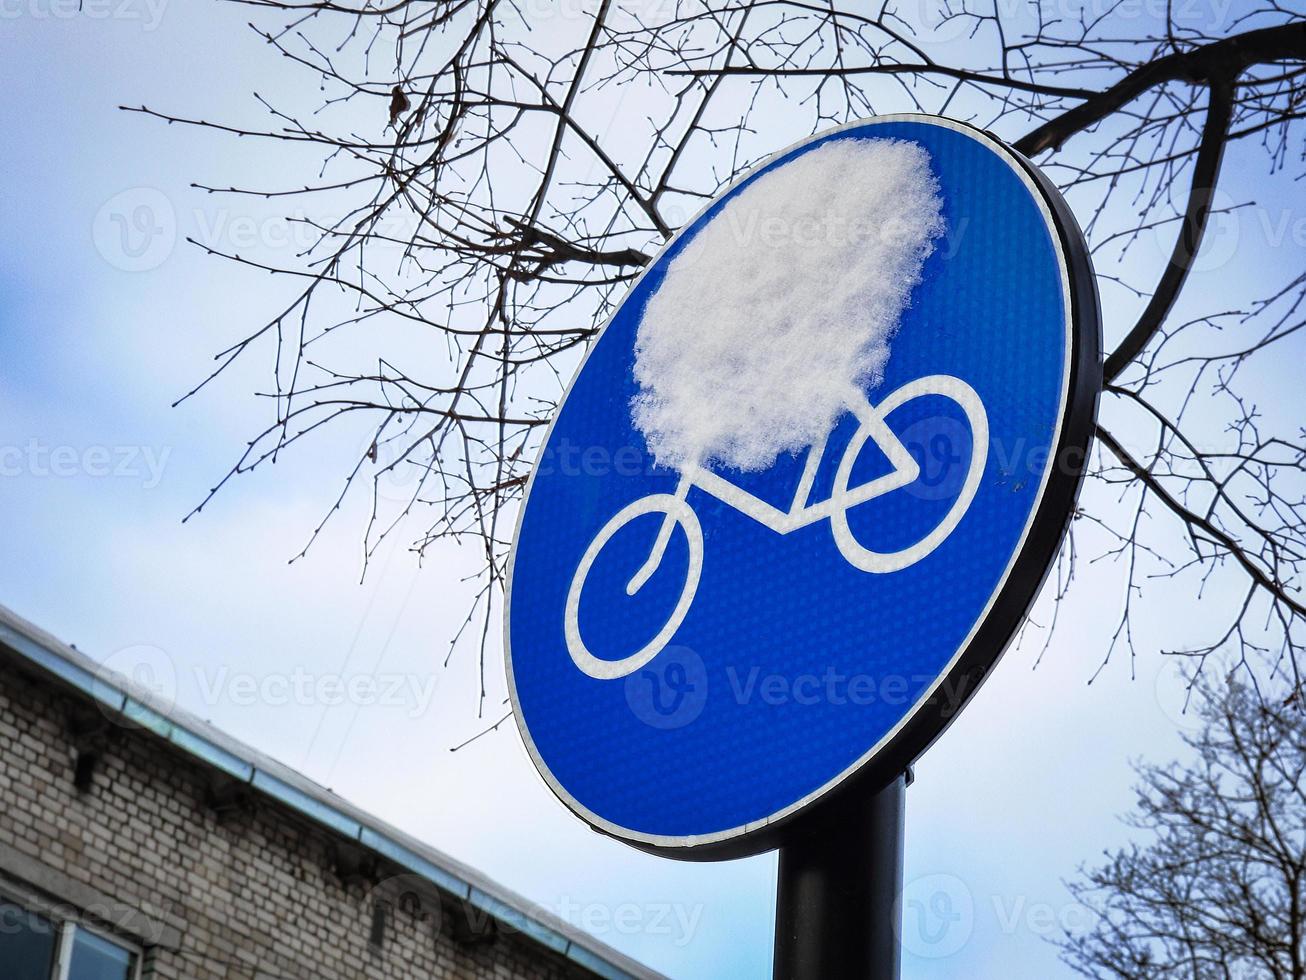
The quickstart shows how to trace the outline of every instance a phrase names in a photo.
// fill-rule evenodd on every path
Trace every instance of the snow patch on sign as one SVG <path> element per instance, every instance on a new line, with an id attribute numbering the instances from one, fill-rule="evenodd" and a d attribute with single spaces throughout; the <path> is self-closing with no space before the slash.
<path id="1" fill-rule="evenodd" d="M 631 404 L 633 421 L 659 464 L 671 467 L 719 464 L 745 471 L 765 470 L 783 453 L 796 453 L 824 438 L 853 399 L 881 380 L 893 337 L 925 261 L 943 230 L 942 203 L 926 150 L 901 139 L 833 139 L 750 182 L 732 198 L 668 266 L 664 280 L 647 305 L 636 339 L 634 376 L 639 389 Z"/>

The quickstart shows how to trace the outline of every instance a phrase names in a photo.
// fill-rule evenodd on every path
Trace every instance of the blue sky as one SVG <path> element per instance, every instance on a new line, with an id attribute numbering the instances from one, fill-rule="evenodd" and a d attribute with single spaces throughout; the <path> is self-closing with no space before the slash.
<path id="1" fill-rule="evenodd" d="M 263 418 L 247 392 L 261 382 L 256 363 L 179 409 L 167 406 L 208 370 L 212 353 L 275 303 L 283 286 L 209 259 L 181 239 L 201 234 L 238 244 L 245 236 L 273 248 L 292 231 L 277 207 L 209 198 L 189 188 L 192 179 L 239 183 L 283 162 L 286 152 L 162 124 L 117 111 L 118 104 L 156 104 L 206 118 L 254 112 L 249 92 L 298 84 L 244 27 L 247 10 L 219 4 L 125 3 L 133 19 L 72 14 L 55 0 L 27 0 L 7 10 L 0 35 L 0 174 L 0 440 L 6 560 L 0 568 L 0 601 L 117 669 L 152 676 L 183 705 L 643 960 L 675 977 L 751 977 L 769 973 L 775 868 L 772 855 L 717 865 L 681 864 L 640 854 L 586 830 L 548 794 L 509 725 L 455 754 L 448 747 L 477 731 L 471 658 L 440 664 L 469 592 L 461 581 L 475 562 L 452 546 L 435 549 L 420 569 L 408 553 L 389 545 L 360 585 L 360 512 L 347 510 L 302 562 L 288 564 L 339 489 L 339 451 L 354 451 L 350 434 L 230 485 L 199 517 L 181 524 Z M 1037 641 L 1014 648 L 973 704 L 920 764 L 908 800 L 904 976 L 908 978 L 1066 976 L 1047 940 L 1059 924 L 1074 928 L 1085 920 L 1060 882 L 1077 864 L 1126 839 L 1115 817 L 1131 804 L 1131 756 L 1168 757 L 1179 749 L 1176 684 L 1161 658 L 1118 659 L 1090 686 L 1120 608 L 1121 567 L 1106 561 L 1087 570 L 1051 649 L 1036 671 Z M 1219 265 L 1196 283 L 1198 297 L 1217 293 L 1220 276 L 1282 270 L 1302 258 L 1302 242 L 1266 242 L 1264 220 L 1247 216 L 1230 225 L 1240 262 Z M 1161 590 L 1140 625 L 1142 650 L 1170 647 L 1221 603 L 1218 593 L 1200 611 Z M 1299 402 L 1283 367 L 1264 376 L 1267 403 L 1289 413 Z M 161 222 L 146 252 L 123 251 L 121 219 Z M 321 683 L 355 683 L 355 695 L 338 704 Z M 1234 176 L 1260 174 L 1254 159 L 1233 156 Z M 1127 310 L 1109 297 L 1116 330 Z"/>

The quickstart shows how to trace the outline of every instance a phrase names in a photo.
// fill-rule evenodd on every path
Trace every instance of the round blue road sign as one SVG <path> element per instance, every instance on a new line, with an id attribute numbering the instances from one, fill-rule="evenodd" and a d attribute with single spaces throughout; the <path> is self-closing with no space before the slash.
<path id="1" fill-rule="evenodd" d="M 554 793 L 594 828 L 635 845 L 688 858 L 726 858 L 777 846 L 800 815 L 893 780 L 937 737 L 993 666 L 1028 609 L 1061 542 L 1088 449 L 1101 376 L 1097 297 L 1082 235 L 1057 192 L 1030 163 L 990 135 L 940 118 L 906 114 L 865 120 L 815 137 L 772 157 L 733 185 L 685 227 L 652 261 L 594 343 L 557 413 L 528 486 L 510 561 L 506 629 L 510 691 L 519 728 L 534 762 Z"/>

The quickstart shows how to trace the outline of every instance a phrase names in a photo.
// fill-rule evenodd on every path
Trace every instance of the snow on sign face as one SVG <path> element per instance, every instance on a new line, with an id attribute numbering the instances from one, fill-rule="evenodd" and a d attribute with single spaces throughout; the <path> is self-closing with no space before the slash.
<path id="1" fill-rule="evenodd" d="M 746 185 L 669 265 L 664 282 L 649 301 L 636 337 L 634 375 L 639 390 L 631 403 L 632 419 L 658 463 L 671 468 L 717 464 L 751 472 L 769 468 L 781 454 L 799 452 L 825 436 L 858 393 L 879 382 L 894 333 L 936 239 L 943 233 L 942 203 L 928 153 L 916 143 L 890 139 L 841 139 L 829 141 Z"/>

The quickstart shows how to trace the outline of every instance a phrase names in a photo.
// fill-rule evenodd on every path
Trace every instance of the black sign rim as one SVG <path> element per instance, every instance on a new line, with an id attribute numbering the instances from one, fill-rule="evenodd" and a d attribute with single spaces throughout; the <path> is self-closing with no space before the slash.
<path id="1" fill-rule="evenodd" d="M 612 823 L 587 809 L 558 782 L 538 752 L 521 713 L 512 664 L 511 635 L 512 581 L 517 552 L 516 544 L 540 460 L 548 445 L 557 416 L 550 422 L 522 498 L 508 564 L 504 598 L 504 643 L 508 685 L 514 721 L 533 765 L 554 796 L 595 830 L 644 851 L 682 860 L 709 861 L 734 859 L 775 849 L 808 824 L 821 820 L 854 800 L 879 791 L 901 775 L 943 734 L 1000 660 L 1038 594 L 1060 548 L 1074 511 L 1091 447 L 1102 380 L 1101 319 L 1096 282 L 1087 245 L 1072 212 L 1054 185 L 1024 156 L 988 132 L 968 124 L 928 114 L 902 113 L 863 118 L 803 139 L 775 153 L 733 181 L 665 243 L 631 285 L 630 291 L 703 213 L 750 176 L 796 149 L 846 130 L 890 122 L 917 122 L 958 131 L 990 148 L 1019 175 L 1039 203 L 1054 237 L 1071 326 L 1067 354 L 1069 373 L 1057 438 L 1040 498 L 1027 525 L 1025 536 L 979 623 L 926 696 L 913 705 L 896 728 L 842 773 L 768 820 L 707 835 L 669 837 L 635 832 Z M 562 406 L 589 359 L 587 352 L 558 406 Z M 608 318 L 590 346 L 593 351 L 613 320 Z"/>

